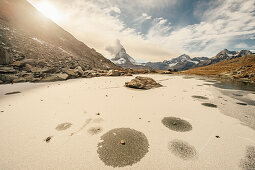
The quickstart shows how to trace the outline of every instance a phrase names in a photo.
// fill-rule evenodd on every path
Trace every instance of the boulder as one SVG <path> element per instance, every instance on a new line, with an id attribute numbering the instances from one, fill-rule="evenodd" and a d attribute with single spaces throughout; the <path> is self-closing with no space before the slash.
<path id="1" fill-rule="evenodd" d="M 61 74 L 53 74 L 48 77 L 46 77 L 40 80 L 40 82 L 49 82 L 60 81 L 67 80 L 69 76 L 70 75 L 63 73 L 59 73 Z"/>
<path id="2" fill-rule="evenodd" d="M 34 67 L 36 67 L 38 63 L 36 60 L 32 59 L 25 59 L 22 61 L 26 64 L 28 64 Z"/>
<path id="3" fill-rule="evenodd" d="M 15 74 L 18 72 L 14 69 L 13 68 L 13 67 L 0 67 L 0 74 Z"/>
<path id="4" fill-rule="evenodd" d="M 163 71 L 162 74 L 174 74 L 170 71 Z"/>
<path id="5" fill-rule="evenodd" d="M 121 72 L 117 70 L 111 70 L 106 74 L 109 76 L 120 76 L 121 74 Z"/>
<path id="6" fill-rule="evenodd" d="M 60 73 L 58 74 L 54 74 L 61 80 L 67 80 L 69 76 L 69 75 L 64 73 Z"/>
<path id="7" fill-rule="evenodd" d="M 25 70 L 29 72 L 31 72 L 31 71 L 33 67 L 29 64 L 25 64 Z"/>
<path id="8" fill-rule="evenodd" d="M 84 75 L 84 71 L 83 70 L 79 65 L 76 69 L 78 74 L 81 76 L 83 76 Z"/>
<path id="9" fill-rule="evenodd" d="M 1 48 L 0 49 L 0 65 L 7 65 L 12 63 L 13 61 L 13 57 L 9 54 L 8 50 Z"/>
<path id="10" fill-rule="evenodd" d="M 26 79 L 21 77 L 22 78 L 20 78 L 15 79 L 11 82 L 16 83 L 26 82 Z"/>
<path id="11" fill-rule="evenodd" d="M 4 82 L 0 80 L 0 84 L 3 84 Z"/>
<path id="12" fill-rule="evenodd" d="M 25 66 L 25 62 L 23 61 L 16 61 L 11 64 L 12 66 L 21 67 Z"/>
<path id="13" fill-rule="evenodd" d="M 69 70 L 65 70 L 65 73 L 69 75 L 71 77 L 75 77 L 73 78 L 78 77 L 78 74 L 76 70 L 74 69 L 67 69 Z"/>
<path id="14" fill-rule="evenodd" d="M 34 77 L 33 74 L 29 73 L 31 74 L 27 74 L 27 75 L 23 77 L 27 80 L 25 81 L 31 82 L 29 81 L 33 81 Z"/>
<path id="15" fill-rule="evenodd" d="M 13 74 L 0 74 L 0 80 L 4 82 L 5 83 L 12 83 L 13 81 L 14 80 L 19 78 L 19 77 Z"/>
<path id="16" fill-rule="evenodd" d="M 126 87 L 138 89 L 142 89 L 146 90 L 154 88 L 161 87 L 162 85 L 158 83 L 154 80 L 151 78 L 145 77 L 141 77 L 140 76 L 136 77 L 137 78 L 131 80 L 130 82 L 126 82 L 125 85 Z"/>

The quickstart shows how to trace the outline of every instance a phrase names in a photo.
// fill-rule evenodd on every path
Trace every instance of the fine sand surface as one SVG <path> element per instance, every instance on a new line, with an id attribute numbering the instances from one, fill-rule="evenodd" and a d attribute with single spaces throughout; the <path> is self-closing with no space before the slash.
<path id="1" fill-rule="evenodd" d="M 0 170 L 17 170 L 21 169 L 38 170 L 52 169 L 67 170 L 119 169 L 186 170 L 234 170 L 238 169 L 251 170 L 255 169 L 255 124 L 255 108 L 253 104 L 255 97 L 253 92 L 219 89 L 213 86 L 213 81 L 207 81 L 197 78 L 181 76 L 157 75 L 143 75 L 152 78 L 161 83 L 163 87 L 144 91 L 131 89 L 124 87 L 125 81 L 129 81 L 135 77 L 104 77 L 89 79 L 80 79 L 61 82 L 37 84 L 26 83 L 0 86 Z M 21 93 L 5 95 L 5 93 L 20 91 Z M 241 105 L 236 103 L 246 103 Z"/>

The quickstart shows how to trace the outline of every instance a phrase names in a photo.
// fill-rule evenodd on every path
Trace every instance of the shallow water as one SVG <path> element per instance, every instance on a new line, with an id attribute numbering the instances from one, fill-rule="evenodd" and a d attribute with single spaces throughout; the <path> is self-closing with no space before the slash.
<path id="1" fill-rule="evenodd" d="M 224 80 L 220 80 L 222 81 L 213 84 L 213 86 L 218 87 L 216 88 L 227 89 L 239 90 L 250 91 L 255 92 L 255 84 L 248 83 L 242 82 L 230 81 Z"/>

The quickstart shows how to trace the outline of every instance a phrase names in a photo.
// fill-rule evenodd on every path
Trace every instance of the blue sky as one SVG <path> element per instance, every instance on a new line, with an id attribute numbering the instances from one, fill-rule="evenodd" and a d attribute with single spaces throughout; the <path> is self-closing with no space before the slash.
<path id="1" fill-rule="evenodd" d="M 191 55 L 192 57 L 199 56 L 204 56 L 213 57 L 220 51 L 225 48 L 232 50 L 237 50 L 246 49 L 255 51 L 255 0 L 131 0 L 74 0 L 70 1 L 62 0 L 56 0 L 52 1 L 48 0 L 48 2 L 54 5 L 58 11 L 59 17 L 54 21 L 88 45 L 94 48 L 105 56 L 111 58 L 113 54 L 105 49 L 110 46 L 114 48 L 117 39 L 119 39 L 130 55 L 137 59 L 149 61 L 160 61 L 178 56 L 184 53 Z M 46 0 L 29 0 L 32 4 L 38 7 L 38 4 Z"/>

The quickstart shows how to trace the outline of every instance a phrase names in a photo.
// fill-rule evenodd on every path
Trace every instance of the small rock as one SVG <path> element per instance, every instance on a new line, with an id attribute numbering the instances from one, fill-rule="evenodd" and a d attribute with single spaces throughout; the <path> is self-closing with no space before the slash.
<path id="1" fill-rule="evenodd" d="M 53 136 L 50 136 L 46 138 L 45 140 L 48 144 L 49 143 Z"/>
<path id="2" fill-rule="evenodd" d="M 106 74 L 109 76 L 120 76 L 122 74 L 117 70 L 111 70 Z"/>
<path id="3" fill-rule="evenodd" d="M 126 144 L 125 141 L 125 140 L 121 140 L 120 142 L 123 146 L 124 145 Z"/>

